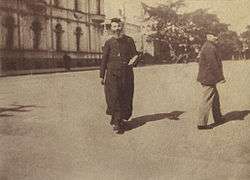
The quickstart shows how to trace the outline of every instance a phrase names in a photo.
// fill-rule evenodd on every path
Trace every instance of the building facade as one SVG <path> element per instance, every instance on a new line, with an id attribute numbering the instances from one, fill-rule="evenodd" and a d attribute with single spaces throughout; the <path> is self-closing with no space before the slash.
<path id="1" fill-rule="evenodd" d="M 64 66 L 62 58 L 65 54 L 69 55 L 72 61 L 71 66 L 75 67 L 82 66 L 86 66 L 98 64 L 101 57 L 101 41 L 102 27 L 100 24 L 105 20 L 104 11 L 104 0 L 0 0 L 0 44 L 1 72 L 14 70 L 37 69 L 56 68 Z"/>

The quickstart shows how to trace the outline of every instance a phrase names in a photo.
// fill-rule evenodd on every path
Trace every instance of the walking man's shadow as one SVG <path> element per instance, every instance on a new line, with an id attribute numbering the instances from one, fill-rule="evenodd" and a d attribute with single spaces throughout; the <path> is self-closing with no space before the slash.
<path id="1" fill-rule="evenodd" d="M 172 111 L 174 112 L 167 113 L 163 113 L 148 115 L 137 117 L 132 119 L 126 123 L 126 131 L 128 131 L 139 127 L 142 126 L 148 122 L 161 120 L 166 118 L 170 120 L 180 120 L 179 117 L 181 115 L 185 112 L 183 111 Z"/>
<path id="2" fill-rule="evenodd" d="M 224 120 L 218 123 L 214 123 L 210 125 L 212 125 L 212 127 L 216 127 L 224 124 L 228 122 L 233 121 L 245 120 L 245 117 L 249 115 L 247 114 L 250 114 L 250 110 L 246 110 L 242 111 L 233 111 L 225 114 L 223 117 Z"/>
<path id="3" fill-rule="evenodd" d="M 15 115 L 11 114 L 6 113 L 8 114 L 5 113 L 7 112 L 28 112 L 32 110 L 28 110 L 25 108 L 33 108 L 38 106 L 30 105 L 17 105 L 13 104 L 13 105 L 10 106 L 12 107 L 0 107 L 0 117 L 11 117 Z"/>

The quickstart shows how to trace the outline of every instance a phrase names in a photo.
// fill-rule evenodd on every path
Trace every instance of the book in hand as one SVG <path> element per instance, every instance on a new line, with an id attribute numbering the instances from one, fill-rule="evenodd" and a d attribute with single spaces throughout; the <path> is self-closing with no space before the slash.
<path id="1" fill-rule="evenodd" d="M 138 55 L 136 55 L 132 58 L 131 58 L 128 64 L 129 65 L 133 65 L 136 61 L 138 57 Z"/>

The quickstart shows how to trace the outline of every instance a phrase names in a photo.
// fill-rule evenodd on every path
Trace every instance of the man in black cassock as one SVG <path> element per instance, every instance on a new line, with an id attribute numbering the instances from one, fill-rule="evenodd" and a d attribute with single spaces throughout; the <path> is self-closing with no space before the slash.
<path id="1" fill-rule="evenodd" d="M 123 24 L 120 19 L 114 17 L 111 21 L 111 27 L 112 37 L 108 39 L 105 43 L 103 51 L 103 55 L 101 64 L 100 69 L 100 73 L 101 83 L 104 85 L 107 108 L 106 113 L 111 116 L 111 120 L 110 124 L 113 126 L 113 130 L 117 133 L 124 133 L 124 122 L 130 118 L 132 114 L 133 106 L 134 80 L 133 67 L 136 63 L 137 53 L 134 41 L 131 37 L 128 36 L 123 33 Z"/>

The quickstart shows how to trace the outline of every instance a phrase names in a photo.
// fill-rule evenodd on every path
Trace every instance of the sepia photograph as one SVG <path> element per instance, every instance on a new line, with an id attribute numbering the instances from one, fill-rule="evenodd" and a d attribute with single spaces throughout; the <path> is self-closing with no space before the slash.
<path id="1" fill-rule="evenodd" d="M 250 180 L 250 0 L 0 0 L 0 180 Z"/>

